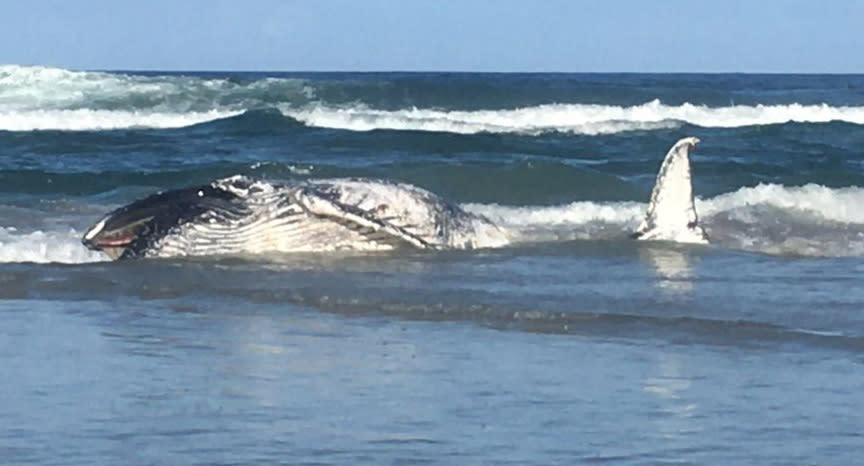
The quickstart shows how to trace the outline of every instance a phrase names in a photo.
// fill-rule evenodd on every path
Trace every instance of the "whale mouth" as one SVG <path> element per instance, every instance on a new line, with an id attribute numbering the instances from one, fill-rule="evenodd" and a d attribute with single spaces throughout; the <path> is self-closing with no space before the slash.
<path id="1" fill-rule="evenodd" d="M 98 250 L 109 248 L 127 247 L 133 242 L 137 235 L 127 235 L 125 236 L 110 238 L 103 238 L 96 240 L 84 241 L 84 243 L 89 249 Z"/>
<path id="2" fill-rule="evenodd" d="M 121 236 L 116 236 L 108 238 L 104 237 L 100 238 L 84 239 L 82 242 L 87 248 L 96 251 L 100 251 L 104 253 L 113 260 L 115 260 L 122 256 L 128 247 L 132 244 L 136 237 L 133 233 Z"/>
<path id="3" fill-rule="evenodd" d="M 82 239 L 82 243 L 89 249 L 103 252 L 113 259 L 119 258 L 141 235 L 144 232 L 148 231 L 147 224 L 153 217 L 146 217 L 127 223 L 115 220 L 112 214 L 96 224 L 86 233 Z"/>

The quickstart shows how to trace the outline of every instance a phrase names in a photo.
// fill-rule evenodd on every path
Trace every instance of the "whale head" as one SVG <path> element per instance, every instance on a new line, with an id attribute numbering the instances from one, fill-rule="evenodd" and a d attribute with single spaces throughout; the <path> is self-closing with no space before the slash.
<path id="1" fill-rule="evenodd" d="M 83 236 L 82 243 L 91 250 L 102 251 L 113 259 L 124 259 L 145 256 L 161 239 L 175 231 L 183 225 L 198 218 L 207 212 L 215 209 L 226 210 L 237 210 L 236 195 L 227 191 L 209 185 L 198 187 L 181 189 L 157 193 L 119 208 L 109 213 L 93 225 Z"/>

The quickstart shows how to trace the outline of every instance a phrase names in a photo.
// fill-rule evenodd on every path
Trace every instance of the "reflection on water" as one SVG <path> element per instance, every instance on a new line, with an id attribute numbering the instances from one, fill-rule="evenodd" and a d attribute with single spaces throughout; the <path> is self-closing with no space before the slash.
<path id="1" fill-rule="evenodd" d="M 669 247 L 647 246 L 639 249 L 640 258 L 654 268 L 657 279 L 657 285 L 664 291 L 675 294 L 691 292 L 693 288 L 693 275 L 689 257 L 682 251 Z"/>
<path id="2" fill-rule="evenodd" d="M 659 433 L 666 439 L 681 439 L 700 430 L 699 422 L 695 419 L 698 405 L 692 401 L 689 395 L 692 388 L 692 381 L 690 376 L 685 370 L 681 356 L 669 353 L 660 353 L 656 376 L 643 379 L 643 391 L 655 396 L 659 411 L 655 421 Z"/>

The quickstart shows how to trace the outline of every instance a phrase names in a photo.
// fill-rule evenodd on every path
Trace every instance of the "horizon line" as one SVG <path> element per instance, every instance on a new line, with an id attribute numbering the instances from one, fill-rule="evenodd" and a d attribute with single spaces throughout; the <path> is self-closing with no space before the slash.
<path id="1" fill-rule="evenodd" d="M 385 74 L 389 73 L 414 74 L 432 73 L 449 74 L 498 74 L 502 75 L 511 74 L 562 74 L 581 75 L 594 74 L 598 75 L 607 74 L 632 75 L 787 75 L 810 76 L 824 75 L 831 76 L 864 76 L 864 71 L 854 72 L 768 71 L 612 71 L 575 71 L 545 70 L 509 70 L 505 71 L 495 70 L 432 69 L 388 69 L 366 70 L 332 69 L 242 69 L 238 68 L 218 69 L 179 69 L 143 68 L 139 69 L 129 68 L 105 68 L 83 69 L 65 68 L 72 71 L 120 72 L 143 73 L 181 73 L 185 72 L 196 73 L 287 73 L 322 74 L 326 73 L 347 74 Z"/>
<path id="2" fill-rule="evenodd" d="M 806 76 L 811 75 L 860 76 L 864 75 L 864 70 L 860 71 L 760 71 L 756 70 L 736 71 L 715 71 L 682 70 L 664 71 L 604 70 L 472 70 L 460 69 L 413 69 L 409 68 L 377 69 L 366 69 L 356 70 L 335 68 L 329 69 L 295 69 L 257 68 L 253 69 L 231 68 L 218 69 L 214 68 L 190 68 L 186 69 L 176 68 L 145 67 L 139 68 L 115 67 L 69 67 L 58 65 L 7 63 L 0 63 L 1 66 L 41 67 L 62 69 L 72 71 L 152 73 L 303 73 L 312 74 L 316 73 L 369 74 L 399 73 L 407 74 L 436 73 L 469 74 L 614 74 L 637 75 L 795 75 Z"/>

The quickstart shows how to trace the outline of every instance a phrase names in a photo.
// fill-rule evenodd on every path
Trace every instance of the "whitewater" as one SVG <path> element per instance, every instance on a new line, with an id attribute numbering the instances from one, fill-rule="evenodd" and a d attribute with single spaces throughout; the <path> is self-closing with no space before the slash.
<path id="1" fill-rule="evenodd" d="M 557 104 L 508 110 L 446 111 L 416 108 L 394 111 L 385 111 L 361 107 L 337 108 L 322 106 L 296 109 L 281 109 L 284 114 L 312 126 L 364 131 L 381 129 L 454 132 L 463 134 L 512 132 L 532 134 L 555 131 L 589 135 L 612 134 L 627 131 L 643 131 L 679 128 L 683 123 L 708 128 L 728 128 L 782 124 L 791 122 L 818 123 L 837 121 L 864 124 L 864 107 L 832 107 L 824 104 L 806 106 L 798 104 L 767 106 L 735 106 L 714 108 L 687 103 L 677 106 L 664 105 L 658 99 L 644 104 L 628 107 L 599 105 Z"/>
<path id="2" fill-rule="evenodd" d="M 615 134 L 623 132 L 674 129 L 686 124 L 707 128 L 730 128 L 784 124 L 789 122 L 810 123 L 844 122 L 864 125 L 864 106 L 795 103 L 715 106 L 686 102 L 674 105 L 655 99 L 632 105 L 615 105 L 556 103 L 510 108 L 461 110 L 412 106 L 395 109 L 376 108 L 375 103 L 344 97 L 328 100 L 330 83 L 294 77 L 248 80 L 212 79 L 183 75 L 141 76 L 96 72 L 80 72 L 53 68 L 0 65 L 0 130 L 13 131 L 53 130 L 68 131 L 181 128 L 234 117 L 250 111 L 277 109 L 285 116 L 309 126 L 357 131 L 386 130 L 431 131 L 465 134 L 488 133 L 513 133 L 532 134 L 556 132 L 590 135 Z"/>
<path id="3" fill-rule="evenodd" d="M 379 110 L 362 105 L 342 107 L 314 104 L 295 108 L 288 104 L 274 103 L 282 114 L 309 126 L 359 131 L 388 130 L 432 131 L 465 134 L 488 133 L 513 133 L 536 134 L 546 132 L 563 132 L 588 135 L 613 134 L 630 131 L 644 131 L 678 128 L 685 124 L 709 128 L 728 128 L 771 125 L 793 122 L 810 123 L 846 122 L 864 126 L 864 107 L 835 107 L 824 105 L 737 106 L 713 108 L 689 103 L 672 107 L 655 100 L 641 105 L 629 107 L 569 104 L 557 104 L 507 110 L 448 111 L 431 109 Z M 151 108 L 130 111 L 89 108 L 38 110 L 18 110 L 0 107 L 0 130 L 13 131 L 51 130 L 66 131 L 112 130 L 142 128 L 181 128 L 233 117 L 267 105 L 260 103 L 253 105 L 236 105 L 214 108 L 205 111 L 155 110 Z"/>

